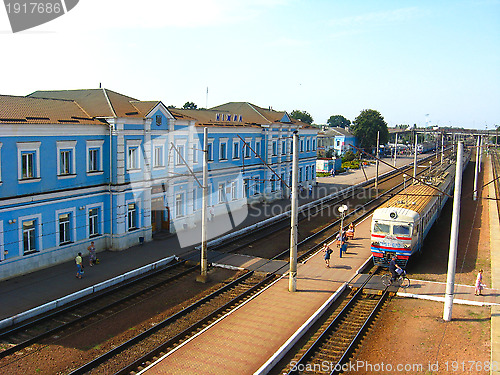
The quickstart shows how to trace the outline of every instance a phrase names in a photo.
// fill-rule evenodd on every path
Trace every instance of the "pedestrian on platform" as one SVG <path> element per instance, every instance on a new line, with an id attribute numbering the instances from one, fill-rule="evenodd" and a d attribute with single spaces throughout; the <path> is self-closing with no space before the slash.
<path id="1" fill-rule="evenodd" d="M 355 229 L 354 223 L 351 223 L 349 226 L 348 231 L 347 229 L 346 235 L 347 239 L 354 239 Z"/>
<path id="2" fill-rule="evenodd" d="M 347 254 L 347 241 L 343 241 L 341 247 L 341 252 L 345 254 L 346 252 Z"/>
<path id="3" fill-rule="evenodd" d="M 96 264 L 96 250 L 95 245 L 93 240 L 90 245 L 89 247 L 88 245 L 89 257 L 89 265 L 92 267 L 95 262 Z"/>
<path id="4" fill-rule="evenodd" d="M 310 198 L 312 196 L 313 188 L 311 184 L 309 184 L 308 187 L 309 194 Z"/>
<path id="5" fill-rule="evenodd" d="M 75 256 L 75 261 L 77 268 L 77 270 L 76 277 L 80 279 L 82 278 L 82 274 L 84 273 L 83 269 L 82 258 L 82 254 L 80 251 L 76 257 Z"/>
<path id="6" fill-rule="evenodd" d="M 214 210 L 214 209 L 213 205 L 209 207 L 209 221 L 213 221 L 215 215 Z"/>
<path id="7" fill-rule="evenodd" d="M 322 249 L 325 254 L 324 253 L 324 258 L 326 266 L 328 269 L 330 266 L 330 257 L 332 252 L 333 252 L 329 247 L 327 243 L 326 242 L 323 246 L 323 249 Z"/>
<path id="8" fill-rule="evenodd" d="M 482 295 L 482 290 L 484 286 L 482 277 L 483 271 L 483 269 L 480 269 L 477 276 L 476 280 L 475 289 L 475 295 Z"/>

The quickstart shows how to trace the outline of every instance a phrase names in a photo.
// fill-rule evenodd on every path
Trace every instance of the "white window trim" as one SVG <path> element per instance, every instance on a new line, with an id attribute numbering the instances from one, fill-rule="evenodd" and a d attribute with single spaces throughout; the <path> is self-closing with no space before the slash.
<path id="1" fill-rule="evenodd" d="M 77 242 L 76 233 L 76 207 L 71 208 L 61 209 L 55 211 L 56 235 L 56 243 L 58 247 L 62 247 L 73 244 L 73 243 Z M 70 223 L 71 237 L 71 241 L 67 243 L 61 244 L 59 242 L 60 235 L 59 222 L 59 214 L 65 214 L 70 212 Z"/>
<path id="2" fill-rule="evenodd" d="M 174 165 L 179 167 L 180 166 L 185 166 L 185 165 L 182 161 L 182 160 L 179 156 L 178 150 L 179 146 L 183 146 L 183 151 L 181 154 L 186 163 L 188 162 L 187 153 L 187 147 L 186 149 L 187 144 L 187 140 L 177 140 L 175 143 L 175 147 L 177 151 L 173 150 L 172 152 L 175 154 L 174 161 L 175 161 Z"/>
<path id="3" fill-rule="evenodd" d="M 42 214 L 37 214 L 35 215 L 31 215 L 20 217 L 18 219 L 19 247 L 19 256 L 24 256 L 23 228 L 23 222 L 30 220 L 36 220 L 38 224 L 37 227 L 37 235 L 35 240 L 36 242 L 36 249 L 35 253 L 42 251 L 43 247 L 43 243 L 42 238 L 43 238 L 42 231 Z"/>
<path id="4" fill-rule="evenodd" d="M 87 205 L 85 206 L 86 214 L 86 228 L 87 238 L 90 238 L 89 216 L 89 212 L 91 209 L 98 208 L 99 210 L 99 235 L 95 235 L 91 237 L 94 238 L 104 235 L 104 213 L 103 209 L 104 209 L 103 203 L 97 203 L 95 204 Z"/>
<path id="5" fill-rule="evenodd" d="M 142 226 L 142 219 L 141 221 L 142 215 L 140 214 L 141 208 L 141 206 L 139 201 L 132 199 L 131 200 L 127 200 L 125 203 L 125 216 L 126 230 L 127 232 L 136 230 L 141 228 Z M 137 226 L 135 228 L 131 229 L 129 228 L 128 215 L 128 205 L 132 203 L 135 203 L 136 207 L 136 222 Z"/>
<path id="6" fill-rule="evenodd" d="M 103 146 L 104 140 L 87 140 L 86 143 L 86 169 L 87 175 L 99 175 L 104 173 L 103 170 Z M 99 170 L 97 171 L 90 171 L 89 168 L 90 156 L 89 158 L 90 149 L 97 149 L 95 148 L 99 149 Z"/>
<path id="7" fill-rule="evenodd" d="M 226 188 L 226 183 L 224 182 L 219 182 L 218 185 L 217 195 L 218 197 L 218 202 L 219 204 L 228 202 L 227 201 Z M 223 195 L 222 200 L 221 198 L 221 191 Z"/>
<path id="8" fill-rule="evenodd" d="M 248 146 L 245 145 L 244 149 L 246 150 L 242 156 L 242 157 L 247 159 L 251 158 L 253 153 L 252 152 L 249 147 L 252 147 L 252 138 L 245 138 L 245 142 Z M 243 148 L 242 146 L 242 150 L 243 152 Z M 248 152 L 248 157 L 247 155 Z"/>
<path id="9" fill-rule="evenodd" d="M 153 166 L 153 170 L 159 170 L 164 169 L 166 165 L 165 160 L 166 162 L 165 147 L 165 143 L 161 140 L 153 140 L 152 154 Z M 160 166 L 156 164 L 157 160 L 156 159 L 156 149 L 157 149 L 160 148 L 161 150 L 160 152 L 162 156 L 161 162 Z"/>
<path id="10" fill-rule="evenodd" d="M 77 141 L 56 141 L 57 149 L 57 178 L 59 179 L 76 178 L 76 145 Z M 60 175 L 61 159 L 61 150 L 65 150 L 68 149 L 71 151 L 71 173 L 66 175 Z"/>
<path id="11" fill-rule="evenodd" d="M 175 216 L 176 220 L 178 218 L 182 218 L 186 216 L 186 210 L 183 209 L 185 205 L 186 201 L 186 195 L 184 191 L 180 190 L 176 191 L 174 197 Z M 182 212 L 183 213 L 179 214 L 177 204 L 177 196 L 180 195 L 181 197 L 181 203 L 180 205 Z"/>
<path id="12" fill-rule="evenodd" d="M 237 138 L 232 141 L 232 159 L 235 160 L 236 160 L 240 159 L 241 151 L 241 146 L 239 138 Z M 238 152 L 236 156 L 235 154 L 235 145 L 237 145 Z"/>
<path id="13" fill-rule="evenodd" d="M 18 158 L 18 182 L 21 183 L 37 182 L 41 180 L 40 175 L 40 148 L 41 142 L 17 142 Z M 35 162 L 36 166 L 35 171 L 35 177 L 30 179 L 23 179 L 22 174 L 22 152 L 26 152 L 29 151 L 35 151 Z"/>
<path id="14" fill-rule="evenodd" d="M 213 146 L 214 142 L 214 138 L 209 138 L 207 144 L 207 151 L 208 149 L 208 145 L 210 145 L 211 152 L 211 156 L 209 152 L 207 156 L 208 162 L 214 162 L 214 148 Z"/>
<path id="15" fill-rule="evenodd" d="M 142 143 L 142 140 L 127 140 L 126 143 L 126 158 L 127 158 L 126 162 L 127 172 L 130 173 L 136 173 L 141 171 L 140 147 Z M 130 168 L 129 151 L 131 149 L 137 149 L 136 162 L 136 168 Z"/>
<path id="16" fill-rule="evenodd" d="M 229 153 L 228 144 L 229 138 L 219 138 L 219 162 L 224 162 L 229 160 Z M 225 144 L 226 153 L 225 158 L 222 158 L 222 145 L 223 145 Z"/>

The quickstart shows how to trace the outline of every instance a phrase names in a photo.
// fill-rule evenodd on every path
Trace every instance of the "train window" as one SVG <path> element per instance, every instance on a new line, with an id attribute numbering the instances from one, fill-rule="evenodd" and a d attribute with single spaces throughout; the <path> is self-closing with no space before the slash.
<path id="1" fill-rule="evenodd" d="M 387 224 L 378 223 L 374 223 L 373 230 L 375 232 L 389 234 L 390 226 Z"/>
<path id="2" fill-rule="evenodd" d="M 404 235 L 409 236 L 410 234 L 410 229 L 408 226 L 402 225 L 394 225 L 393 228 L 393 234 L 396 235 Z"/>

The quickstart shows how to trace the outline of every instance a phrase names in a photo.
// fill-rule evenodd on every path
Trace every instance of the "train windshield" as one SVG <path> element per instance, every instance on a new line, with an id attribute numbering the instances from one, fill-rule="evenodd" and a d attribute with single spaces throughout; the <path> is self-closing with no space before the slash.
<path id="1" fill-rule="evenodd" d="M 405 225 L 394 225 L 393 228 L 393 234 L 396 235 L 410 236 L 410 227 Z"/>
<path id="2" fill-rule="evenodd" d="M 376 222 L 373 227 L 373 231 L 377 233 L 381 233 L 388 234 L 390 233 L 390 225 Z"/>

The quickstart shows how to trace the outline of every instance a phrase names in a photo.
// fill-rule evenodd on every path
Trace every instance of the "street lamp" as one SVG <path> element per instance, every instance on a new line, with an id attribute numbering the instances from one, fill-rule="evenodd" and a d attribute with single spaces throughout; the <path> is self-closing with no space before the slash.
<path id="1" fill-rule="evenodd" d="M 404 182 L 404 191 L 406 188 L 406 181 L 407 175 L 405 174 L 403 174 Z"/>
<path id="2" fill-rule="evenodd" d="M 346 212 L 348 209 L 347 205 L 344 204 L 339 207 L 338 206 L 338 210 L 341 216 L 341 224 L 340 229 L 341 235 L 342 237 L 343 227 L 343 221 L 346 214 Z"/>

